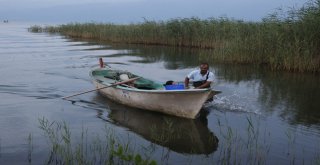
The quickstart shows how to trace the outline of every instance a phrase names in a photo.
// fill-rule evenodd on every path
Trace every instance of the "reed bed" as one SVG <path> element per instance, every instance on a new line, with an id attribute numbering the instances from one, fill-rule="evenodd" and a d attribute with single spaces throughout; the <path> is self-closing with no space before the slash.
<path id="1" fill-rule="evenodd" d="M 133 147 L 130 140 L 125 141 L 121 141 L 121 139 L 115 135 L 113 130 L 106 126 L 106 134 L 102 139 L 98 134 L 93 140 L 89 140 L 89 135 L 88 130 L 83 128 L 81 134 L 80 139 L 76 140 L 76 136 L 71 136 L 71 130 L 66 122 L 50 122 L 48 119 L 42 118 L 38 120 L 40 124 L 39 128 L 44 131 L 44 136 L 47 138 L 50 149 L 48 159 L 43 163 L 48 164 L 94 164 L 125 164 L 148 165 L 155 165 L 158 163 L 154 160 L 151 160 L 150 152 L 144 148 L 143 155 L 139 154 L 135 147 Z M 32 163 L 33 141 L 31 133 L 29 134 L 28 141 L 28 161 L 30 165 Z"/>
<path id="2" fill-rule="evenodd" d="M 49 150 L 48 157 L 44 163 L 47 164 L 128 164 L 145 165 L 170 164 L 169 158 L 174 151 L 153 145 L 147 146 L 141 144 L 141 150 L 137 150 L 137 146 L 131 141 L 129 135 L 127 141 L 122 141 L 110 127 L 106 127 L 106 130 L 102 132 L 102 137 L 97 134 L 96 138 L 91 139 L 87 129 L 83 128 L 80 134 L 72 134 L 71 130 L 66 122 L 51 122 L 43 117 L 39 121 L 40 125 L 39 127 L 43 132 L 48 142 Z M 261 118 L 253 118 L 249 115 L 244 117 L 242 122 L 238 123 L 243 126 L 240 129 L 230 125 L 226 116 L 222 117 L 216 121 L 216 132 L 219 138 L 219 145 L 218 150 L 206 156 L 199 162 L 195 162 L 194 155 L 185 153 L 184 163 L 187 164 L 267 164 L 274 162 L 272 152 L 272 140 L 270 141 L 274 137 L 273 133 L 262 125 Z M 314 155 L 305 160 L 303 154 L 311 154 L 305 153 L 297 141 L 298 136 L 295 130 L 288 129 L 282 132 L 287 138 L 288 147 L 284 149 L 284 153 L 279 152 L 277 160 L 285 162 L 288 164 L 319 164 L 320 161 L 319 146 L 314 148 Z M 158 136 L 163 136 L 156 139 L 163 144 L 172 138 L 177 140 L 183 138 L 181 132 L 176 132 L 175 126 L 171 120 L 165 122 L 163 131 Z M 30 133 L 27 139 L 28 145 L 28 163 L 33 164 L 32 160 L 34 149 L 33 135 Z M 156 158 L 156 160 L 151 159 L 155 153 L 162 153 L 164 154 Z M 151 131 L 158 128 L 150 126 Z M 153 137 L 158 135 L 155 131 Z"/>
<path id="3" fill-rule="evenodd" d="M 246 64 L 248 63 L 269 65 L 273 70 L 286 70 L 300 72 L 320 72 L 320 0 L 312 0 L 299 9 L 292 9 L 286 12 L 279 10 L 257 22 L 248 22 L 226 18 L 218 18 L 200 19 L 195 17 L 191 18 L 183 18 L 173 19 L 166 21 L 152 21 L 146 20 L 142 23 L 123 25 L 118 25 L 110 23 L 105 24 L 99 23 L 73 23 L 52 27 L 48 27 L 42 28 L 38 26 L 31 27 L 30 30 L 34 32 L 46 32 L 55 33 L 57 32 L 70 37 L 98 40 L 119 43 L 155 45 L 162 45 L 182 47 L 191 47 L 203 49 L 212 49 L 210 54 L 205 60 L 226 63 L 239 63 Z"/>

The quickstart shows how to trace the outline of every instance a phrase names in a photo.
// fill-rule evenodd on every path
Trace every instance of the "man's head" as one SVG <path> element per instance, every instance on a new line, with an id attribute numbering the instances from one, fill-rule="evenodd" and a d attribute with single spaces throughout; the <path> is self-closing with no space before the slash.
<path id="1" fill-rule="evenodd" d="M 200 70 L 201 74 L 203 74 L 207 73 L 207 72 L 209 68 L 209 64 L 204 62 L 203 61 L 200 65 Z"/>

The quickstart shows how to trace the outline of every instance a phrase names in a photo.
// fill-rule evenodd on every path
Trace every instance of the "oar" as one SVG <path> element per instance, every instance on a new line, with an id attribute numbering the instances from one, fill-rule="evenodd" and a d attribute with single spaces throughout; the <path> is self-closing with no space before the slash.
<path id="1" fill-rule="evenodd" d="M 137 77 L 130 79 L 120 82 L 115 83 L 111 85 L 107 86 L 94 89 L 85 91 L 80 93 L 75 94 L 68 96 L 62 97 L 62 99 L 65 99 L 76 96 L 87 93 L 95 91 L 106 88 L 115 86 L 131 82 L 140 78 L 141 77 Z"/>

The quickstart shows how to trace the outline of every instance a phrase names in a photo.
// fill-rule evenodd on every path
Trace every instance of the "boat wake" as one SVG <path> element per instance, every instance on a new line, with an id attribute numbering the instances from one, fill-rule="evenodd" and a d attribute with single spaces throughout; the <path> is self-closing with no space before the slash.
<path id="1" fill-rule="evenodd" d="M 205 104 L 205 108 L 208 109 L 216 110 L 221 111 L 227 111 L 240 112 L 249 113 L 260 114 L 260 110 L 253 104 L 252 103 L 249 98 L 243 97 L 239 96 L 241 95 L 234 94 L 233 95 L 227 96 L 215 96 L 213 101 L 209 103 Z"/>

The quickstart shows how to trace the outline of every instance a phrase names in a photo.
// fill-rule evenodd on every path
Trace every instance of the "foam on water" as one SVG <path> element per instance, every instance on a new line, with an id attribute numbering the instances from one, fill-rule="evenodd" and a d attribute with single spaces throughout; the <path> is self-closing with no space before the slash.
<path id="1" fill-rule="evenodd" d="M 258 107 L 255 106 L 253 102 L 250 102 L 250 98 L 244 97 L 237 94 L 232 94 L 234 95 L 222 96 L 215 96 L 213 101 L 206 105 L 207 108 L 211 108 L 215 110 L 222 111 L 245 112 L 246 113 L 262 114 Z"/>

